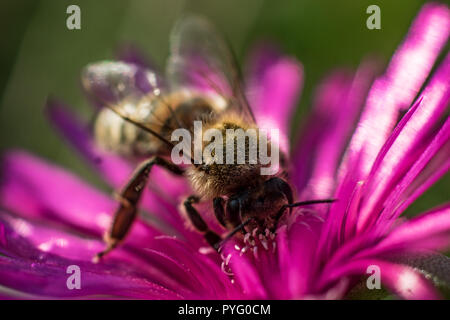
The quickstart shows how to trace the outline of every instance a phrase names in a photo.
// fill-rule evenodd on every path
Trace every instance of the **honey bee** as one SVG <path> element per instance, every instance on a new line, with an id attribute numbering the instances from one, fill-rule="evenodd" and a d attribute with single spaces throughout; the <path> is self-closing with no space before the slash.
<path id="1" fill-rule="evenodd" d="M 187 218 L 193 227 L 203 234 L 206 242 L 219 252 L 226 239 L 236 236 L 254 243 L 250 238 L 259 238 L 265 246 L 267 238 L 273 238 L 277 224 L 287 208 L 316 203 L 326 203 L 334 200 L 315 200 L 293 203 L 293 191 L 287 180 L 287 156 L 280 154 L 281 169 L 273 175 L 261 175 L 259 169 L 264 166 L 261 162 L 249 162 L 249 143 L 244 144 L 245 162 L 238 164 L 224 164 L 207 161 L 200 164 L 193 161 L 192 154 L 187 154 L 191 164 L 183 167 L 172 162 L 170 157 L 174 144 L 171 139 L 173 131 L 181 127 L 193 133 L 195 120 L 201 122 L 203 132 L 213 127 L 227 136 L 227 129 L 258 129 L 254 116 L 245 96 L 239 71 L 233 55 L 226 42 L 208 21 L 199 16 L 188 16 L 179 20 L 172 32 L 170 40 L 170 54 L 166 68 L 166 78 L 155 70 L 149 70 L 139 65 L 122 62 L 100 62 L 87 66 L 82 73 L 82 84 L 87 93 L 103 107 L 97 117 L 94 127 L 96 142 L 105 148 L 134 159 L 144 159 L 125 186 L 118 194 L 119 205 L 110 230 L 105 238 L 106 248 L 96 256 L 96 261 L 113 249 L 123 240 L 136 217 L 140 198 L 148 182 L 150 172 L 154 165 L 160 166 L 177 175 L 186 176 L 195 192 L 183 202 Z M 229 233 L 224 239 L 210 229 L 195 207 L 200 200 L 212 200 L 215 218 Z M 272 150 L 269 142 L 265 142 L 268 150 Z"/>

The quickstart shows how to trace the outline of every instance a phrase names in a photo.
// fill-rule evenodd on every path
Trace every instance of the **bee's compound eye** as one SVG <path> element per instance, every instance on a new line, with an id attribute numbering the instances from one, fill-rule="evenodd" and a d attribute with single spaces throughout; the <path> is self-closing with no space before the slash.
<path id="1" fill-rule="evenodd" d="M 239 211 L 239 200 L 237 199 L 230 199 L 232 200 L 228 201 L 227 209 L 234 212 Z"/>
<path id="2" fill-rule="evenodd" d="M 240 213 L 240 201 L 237 199 L 230 199 L 227 203 L 227 207 L 226 211 L 228 218 L 232 221 L 239 221 Z"/>

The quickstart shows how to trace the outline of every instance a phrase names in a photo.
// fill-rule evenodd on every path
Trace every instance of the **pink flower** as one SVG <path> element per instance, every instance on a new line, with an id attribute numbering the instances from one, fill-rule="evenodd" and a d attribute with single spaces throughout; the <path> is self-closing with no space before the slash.
<path id="1" fill-rule="evenodd" d="M 187 228 L 178 208 L 181 199 L 190 192 L 184 179 L 176 178 L 158 169 L 152 170 L 151 181 L 159 181 L 146 190 L 141 207 L 145 212 L 134 226 L 124 243 L 99 264 L 91 263 L 92 257 L 104 247 L 101 236 L 108 227 L 117 204 L 108 194 L 94 188 L 65 170 L 22 151 L 10 151 L 2 158 L 0 187 L 0 292 L 0 296 L 22 298 L 109 297 L 154 299 L 252 299 L 343 298 L 361 279 L 365 279 L 369 265 L 379 268 L 382 284 L 399 297 L 417 299 L 438 298 L 439 294 L 423 272 L 429 271 L 435 276 L 448 278 L 450 264 L 447 258 L 429 253 L 450 248 L 450 202 L 409 220 L 399 217 L 408 206 L 450 169 L 450 121 L 448 117 L 450 56 L 445 57 L 420 93 L 439 53 L 448 40 L 450 25 L 450 12 L 445 5 L 427 4 L 420 12 L 404 42 L 395 53 L 385 73 L 371 84 L 373 68 L 366 62 L 355 73 L 339 70 L 327 77 L 318 90 L 312 113 L 305 122 L 304 129 L 292 151 L 292 171 L 290 183 L 296 188 L 299 199 L 334 198 L 339 200 L 330 205 L 315 205 L 293 211 L 279 226 L 275 240 L 267 250 L 260 245 L 257 252 L 241 254 L 242 243 L 232 238 L 223 249 L 222 258 L 216 252 L 205 252 L 206 245 L 201 235 Z M 279 128 L 287 149 L 289 121 L 303 81 L 302 68 L 295 59 L 283 56 L 273 49 L 263 47 L 252 54 L 248 71 L 248 97 L 259 124 L 269 124 Z M 115 155 L 104 152 L 96 146 L 86 125 L 59 102 L 50 101 L 48 111 L 53 124 L 112 188 L 118 188 L 126 181 L 133 169 L 133 164 Z M 82 273 L 81 290 L 68 290 L 66 268 L 71 265 L 78 265 Z M 137 71 L 144 69 L 142 58 L 128 52 L 123 59 L 133 64 Z M 204 206 L 203 215 L 216 232 L 224 232 L 207 211 L 211 209 Z M 444 271 L 428 270 L 430 259 L 438 259 Z M 232 278 L 222 271 L 222 263 L 233 272 Z M 425 254 L 428 260 L 418 259 Z"/>

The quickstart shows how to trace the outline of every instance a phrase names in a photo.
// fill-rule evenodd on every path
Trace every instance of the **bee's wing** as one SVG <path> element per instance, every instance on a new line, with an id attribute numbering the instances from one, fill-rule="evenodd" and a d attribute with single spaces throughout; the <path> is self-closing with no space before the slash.
<path id="1" fill-rule="evenodd" d="M 189 15 L 179 20 L 172 32 L 170 42 L 171 40 L 170 55 L 167 67 L 167 75 L 171 85 L 178 87 L 184 87 L 193 88 L 206 91 L 212 91 L 220 95 L 229 102 L 229 107 L 234 109 L 242 114 L 250 121 L 256 122 L 254 116 L 245 96 L 242 86 L 242 78 L 233 54 L 225 40 L 206 19 L 198 16 Z"/>
<path id="2" fill-rule="evenodd" d="M 81 77 L 83 88 L 94 101 L 101 106 L 108 104 L 117 104 L 125 100 L 133 100 L 137 101 L 144 96 L 153 94 L 162 90 L 167 90 L 161 76 L 156 71 L 152 71 L 137 65 L 120 61 L 102 61 L 96 63 L 90 64 L 83 69 Z"/>
<path id="3" fill-rule="evenodd" d="M 150 114 L 154 111 L 152 103 L 145 104 L 139 103 L 145 96 L 150 102 L 161 97 L 167 92 L 167 88 L 163 81 L 161 76 L 156 72 L 137 65 L 119 61 L 102 61 L 88 65 L 83 69 L 81 77 L 82 85 L 89 97 L 97 104 L 101 107 L 108 107 L 127 121 L 133 123 L 142 129 L 152 134 L 166 143 L 171 146 L 171 143 L 162 137 L 156 132 L 150 128 L 150 125 L 164 126 L 164 121 L 154 116 L 152 117 L 146 116 L 143 122 L 142 114 Z"/>

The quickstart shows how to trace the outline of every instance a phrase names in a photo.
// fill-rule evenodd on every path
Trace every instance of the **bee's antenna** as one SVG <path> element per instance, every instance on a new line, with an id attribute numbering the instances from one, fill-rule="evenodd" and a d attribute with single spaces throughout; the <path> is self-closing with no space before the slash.
<path id="1" fill-rule="evenodd" d="M 332 203 L 336 201 L 336 199 L 322 199 L 318 200 L 311 200 L 303 201 L 285 205 L 282 207 L 287 208 L 291 208 L 295 207 L 308 205 L 315 204 L 328 203 Z"/>
<path id="2" fill-rule="evenodd" d="M 114 106 L 108 105 L 107 107 L 126 121 L 127 121 L 138 127 L 143 130 L 153 135 L 169 146 L 171 147 L 175 146 L 172 143 L 156 132 L 150 128 L 134 120 L 118 111 Z"/>
<path id="3" fill-rule="evenodd" d="M 113 106 L 111 105 L 107 105 L 107 107 L 123 119 L 131 123 L 141 129 L 153 135 L 171 148 L 173 148 L 174 144 L 150 128 L 127 116 L 123 114 L 119 111 Z M 192 165 L 197 166 L 190 155 L 186 155 L 191 161 Z"/>
<path id="4" fill-rule="evenodd" d="M 314 204 L 328 203 L 332 203 L 336 201 L 336 199 L 322 199 L 318 200 L 310 200 L 304 201 L 288 204 L 283 205 L 280 209 L 277 214 L 277 220 L 279 219 L 287 208 L 292 208 L 300 206 L 304 206 Z"/>
<path id="5" fill-rule="evenodd" d="M 251 217 L 239 225 L 228 234 L 223 240 L 213 246 L 219 252 L 224 244 L 230 239 L 238 232 L 241 230 L 255 218 Z"/>

